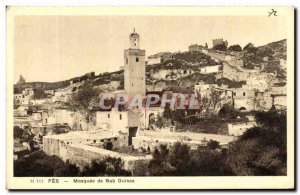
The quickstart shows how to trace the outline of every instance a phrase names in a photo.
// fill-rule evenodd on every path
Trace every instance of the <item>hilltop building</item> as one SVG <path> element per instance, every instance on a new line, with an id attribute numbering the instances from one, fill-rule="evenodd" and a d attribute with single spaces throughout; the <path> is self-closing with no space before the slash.
<path id="1" fill-rule="evenodd" d="M 189 52 L 201 52 L 203 48 L 203 46 L 201 45 L 195 44 L 193 44 L 189 46 L 188 49 Z"/>
<path id="2" fill-rule="evenodd" d="M 172 58 L 172 53 L 170 52 L 161 52 L 150 56 L 148 56 L 147 61 L 147 65 L 151 65 L 163 63 Z"/>
<path id="3" fill-rule="evenodd" d="M 224 44 L 227 48 L 228 44 L 228 41 L 224 41 L 223 38 L 219 38 L 221 39 L 213 39 L 212 44 L 213 42 L 213 47 L 215 47 L 215 46 Z"/>

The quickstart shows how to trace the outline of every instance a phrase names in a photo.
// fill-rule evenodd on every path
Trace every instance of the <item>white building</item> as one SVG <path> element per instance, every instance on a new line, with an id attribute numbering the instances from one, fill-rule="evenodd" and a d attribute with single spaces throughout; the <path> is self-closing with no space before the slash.
<path id="1" fill-rule="evenodd" d="M 33 98 L 34 94 L 34 90 L 31 88 L 24 88 L 26 89 L 22 90 L 22 93 L 16 94 L 14 94 L 14 104 L 17 105 L 29 105 L 29 101 Z"/>
<path id="2" fill-rule="evenodd" d="M 147 65 L 149 65 L 160 64 L 162 61 L 163 60 L 159 57 L 155 58 L 150 58 L 148 57 L 147 61 Z"/>
<path id="3" fill-rule="evenodd" d="M 104 130 L 112 131 L 117 133 L 120 132 L 127 134 L 128 138 L 128 145 L 131 145 L 132 137 L 135 137 L 140 126 L 141 127 L 142 126 L 141 121 L 144 117 L 144 113 L 131 111 L 119 111 L 115 109 L 111 110 L 113 111 L 100 111 L 96 112 L 96 126 L 101 129 Z"/>
<path id="4" fill-rule="evenodd" d="M 204 74 L 217 73 L 221 71 L 221 69 L 222 65 L 212 65 L 214 66 L 209 66 L 201 67 L 200 69 L 200 73 Z"/>

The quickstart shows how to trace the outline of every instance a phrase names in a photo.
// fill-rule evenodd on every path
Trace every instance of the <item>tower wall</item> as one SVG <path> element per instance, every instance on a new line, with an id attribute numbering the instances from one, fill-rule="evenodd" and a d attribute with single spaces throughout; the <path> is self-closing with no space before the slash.
<path id="1" fill-rule="evenodd" d="M 124 62 L 125 60 L 124 69 L 124 85 L 126 93 L 130 96 L 137 94 L 145 95 L 146 86 L 145 77 L 145 50 L 135 49 L 128 49 L 124 51 Z"/>

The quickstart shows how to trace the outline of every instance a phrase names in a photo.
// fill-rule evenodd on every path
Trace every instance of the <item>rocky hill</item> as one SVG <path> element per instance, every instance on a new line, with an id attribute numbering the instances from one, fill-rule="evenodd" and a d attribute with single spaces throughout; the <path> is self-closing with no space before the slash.
<path id="1" fill-rule="evenodd" d="M 220 75 L 215 74 L 203 74 L 199 71 L 200 67 L 217 65 L 218 63 L 208 55 L 200 52 L 182 52 L 180 53 L 173 53 L 172 58 L 160 64 L 146 66 L 146 82 L 148 91 L 165 90 L 172 88 L 178 88 L 186 89 L 194 87 L 194 85 L 200 82 L 220 84 L 226 84 L 230 86 L 241 86 L 242 82 L 233 82 L 228 79 L 220 78 Z M 286 69 L 285 65 L 286 57 L 286 40 L 280 40 L 282 41 L 273 42 L 263 46 L 256 47 L 250 44 L 250 46 L 239 53 L 244 61 L 245 68 L 253 69 L 257 66 L 263 66 L 265 72 L 271 72 L 276 74 L 284 80 L 286 77 Z M 15 93 L 19 93 L 22 89 L 31 87 L 36 90 L 46 90 L 66 87 L 72 83 L 79 83 L 84 80 L 88 80 L 94 84 L 94 86 L 99 88 L 104 91 L 111 91 L 124 89 L 124 70 L 119 71 L 102 73 L 98 75 L 94 75 L 94 73 L 88 73 L 82 76 L 63 81 L 50 83 L 46 82 L 33 82 L 13 85 Z"/>
<path id="2" fill-rule="evenodd" d="M 286 39 L 278 41 L 274 42 L 273 42 L 263 46 L 255 47 L 253 45 L 249 47 L 243 51 L 243 57 L 244 63 L 246 68 L 252 69 L 258 66 L 264 68 L 265 72 L 274 73 L 283 79 L 286 78 L 286 70 L 287 48 L 287 44 Z"/>

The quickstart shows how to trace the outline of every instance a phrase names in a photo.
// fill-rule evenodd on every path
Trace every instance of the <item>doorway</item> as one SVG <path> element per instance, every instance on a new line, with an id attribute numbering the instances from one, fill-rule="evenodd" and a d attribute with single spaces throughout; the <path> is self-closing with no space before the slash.
<path id="1" fill-rule="evenodd" d="M 136 135 L 138 127 L 129 127 L 129 134 L 128 141 L 128 145 L 132 145 L 132 137 L 136 137 Z"/>

